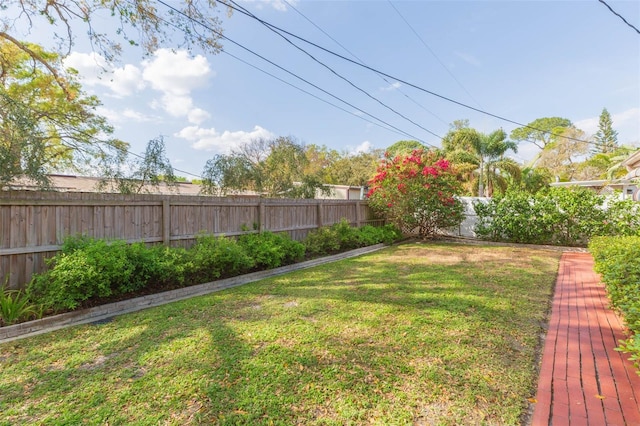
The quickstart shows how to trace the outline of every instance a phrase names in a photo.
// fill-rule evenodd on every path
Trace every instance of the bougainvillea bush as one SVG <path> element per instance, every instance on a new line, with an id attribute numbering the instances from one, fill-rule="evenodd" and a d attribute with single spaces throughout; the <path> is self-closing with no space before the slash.
<path id="1" fill-rule="evenodd" d="M 370 188 L 368 193 L 369 205 L 379 214 L 384 216 L 387 220 L 405 231 L 418 230 L 420 236 L 424 238 L 431 237 L 446 229 L 460 225 L 464 217 L 464 208 L 461 202 L 456 196 L 460 191 L 460 187 L 449 162 L 435 151 L 414 150 L 410 155 L 392 157 L 386 155 L 378 168 L 376 176 L 369 182 Z"/>

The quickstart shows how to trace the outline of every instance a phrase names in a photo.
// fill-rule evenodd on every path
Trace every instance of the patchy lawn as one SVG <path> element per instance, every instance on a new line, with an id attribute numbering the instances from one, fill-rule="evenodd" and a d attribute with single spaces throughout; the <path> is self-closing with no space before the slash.
<path id="1" fill-rule="evenodd" d="M 527 399 L 535 394 L 536 353 L 561 253 L 520 248 L 417 243 L 391 247 L 376 253 L 270 279 L 229 290 L 119 317 L 105 324 L 80 326 L 0 345 L 0 425 L 32 423 L 53 424 L 201 424 L 442 424 L 519 424 L 527 413 Z"/>

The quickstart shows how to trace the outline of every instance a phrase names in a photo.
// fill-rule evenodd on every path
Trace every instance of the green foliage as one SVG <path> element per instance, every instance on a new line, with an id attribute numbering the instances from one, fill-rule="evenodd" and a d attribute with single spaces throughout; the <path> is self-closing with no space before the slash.
<path id="1" fill-rule="evenodd" d="M 302 243 L 292 240 L 287 233 L 278 234 L 267 231 L 266 232 L 247 234 L 243 235 L 238 238 L 238 242 L 248 256 L 252 259 L 256 267 L 262 269 L 275 268 L 285 264 L 289 264 L 301 260 L 304 256 L 305 247 Z"/>
<path id="2" fill-rule="evenodd" d="M 146 148 L 143 156 L 134 160 L 129 162 L 126 166 L 127 171 L 125 172 L 121 164 L 112 164 L 104 168 L 102 173 L 103 177 L 99 185 L 100 189 L 109 187 L 123 194 L 149 193 L 153 189 L 158 190 L 163 183 L 170 190 L 176 186 L 177 180 L 170 162 L 166 155 L 166 151 L 164 141 L 162 137 L 158 137 L 149 141 Z"/>
<path id="3" fill-rule="evenodd" d="M 307 255 L 313 257 L 322 255 L 335 253 L 340 250 L 340 241 L 337 232 L 331 227 L 323 227 L 309 232 L 303 242 L 305 249 Z"/>
<path id="4" fill-rule="evenodd" d="M 162 290 L 211 281 L 224 277 L 234 276 L 256 269 L 267 269 L 297 262 L 303 259 L 308 247 L 310 255 L 320 255 L 383 242 L 392 242 L 400 234 L 388 225 L 382 228 L 363 227 L 361 231 L 352 227 L 344 220 L 328 228 L 322 228 L 316 233 L 311 233 L 305 243 L 294 241 L 285 233 L 262 232 L 242 235 L 238 240 L 201 234 L 192 249 L 172 248 L 158 245 L 150 247 L 141 242 L 129 245 L 124 241 L 111 241 L 99 240 L 80 235 L 66 238 L 60 253 L 47 261 L 49 268 L 45 273 L 35 275 L 27 287 L 27 298 L 11 293 L 11 297 L 3 292 L 1 308 L 15 313 L 19 306 L 28 307 L 28 300 L 35 301 L 47 311 L 60 311 L 76 309 L 90 299 L 115 297 L 155 287 Z M 15 314 L 3 315 L 3 322 L 15 321 Z M 26 310 L 21 317 L 32 314 L 31 310 Z"/>
<path id="5" fill-rule="evenodd" d="M 509 176 L 513 180 L 519 180 L 521 176 L 520 166 L 513 160 L 505 157 L 507 151 L 517 152 L 517 143 L 507 140 L 507 135 L 502 128 L 488 134 L 482 133 L 472 128 L 458 126 L 468 126 L 468 122 L 457 122 L 445 136 L 442 143 L 447 158 L 454 164 L 458 175 L 458 179 L 462 181 L 467 194 L 492 197 L 495 192 L 501 194 L 507 190 Z"/>
<path id="6" fill-rule="evenodd" d="M 639 206 L 631 201 L 610 200 L 585 188 L 552 188 L 546 191 L 541 191 L 533 195 L 520 191 L 510 191 L 503 197 L 496 197 L 486 202 L 475 202 L 474 206 L 478 219 L 475 231 L 479 237 L 495 241 L 505 241 L 522 243 L 585 246 L 593 236 L 610 235 L 635 235 L 640 231 Z"/>
<path id="7" fill-rule="evenodd" d="M 74 72 L 66 72 L 60 55 L 45 51 L 41 46 L 7 38 L 5 33 L 0 32 L 0 118 L 0 188 L 18 176 L 26 176 L 45 189 L 49 183 L 46 174 L 54 170 L 77 170 L 91 166 L 111 164 L 123 160 L 122 154 L 128 145 L 116 139 L 106 139 L 114 131 L 105 118 L 96 114 L 96 108 L 101 105 L 97 97 L 84 94 Z"/>
<path id="8" fill-rule="evenodd" d="M 187 272 L 192 283 L 201 283 L 215 280 L 223 276 L 230 276 L 242 274 L 255 266 L 254 260 L 248 255 L 240 244 L 235 240 L 226 238 L 222 236 L 218 237 L 210 235 L 198 235 L 196 243 L 188 252 L 189 264 L 187 267 Z"/>
<path id="9" fill-rule="evenodd" d="M 630 338 L 620 342 L 620 350 L 631 354 L 631 358 L 635 363 L 640 368 L 640 236 L 617 237 L 600 237 L 592 239 L 588 247 L 595 259 L 595 270 L 600 273 L 607 289 L 608 294 L 613 306 L 621 311 L 628 327 L 632 334 Z"/>
<path id="10" fill-rule="evenodd" d="M 178 248 L 171 248 L 160 245 L 147 247 L 145 243 L 139 242 L 126 246 L 126 257 L 132 268 L 132 273 L 129 281 L 125 283 L 117 289 L 118 293 L 124 293 L 133 292 L 149 286 L 163 286 L 167 285 L 180 286 L 185 282 L 185 264 L 186 251 Z"/>
<path id="11" fill-rule="evenodd" d="M 611 116 L 607 109 L 604 107 L 599 118 L 599 128 L 594 137 L 595 142 L 595 146 L 592 152 L 595 153 L 614 153 L 618 148 L 618 139 L 617 141 L 618 132 L 612 128 L 613 122 Z"/>
<path id="12" fill-rule="evenodd" d="M 557 117 L 545 117 L 534 120 L 524 127 L 520 127 L 513 130 L 510 135 L 511 139 L 518 141 L 526 140 L 533 143 L 540 148 L 543 149 L 551 142 L 557 139 L 557 137 L 563 133 L 565 129 L 572 126 L 571 121 L 565 118 Z"/>
<path id="13" fill-rule="evenodd" d="M 342 219 L 340 222 L 336 223 L 329 227 L 323 227 L 309 232 L 307 236 L 303 242 L 306 249 L 306 254 L 311 257 L 335 253 L 346 250 L 373 245 L 381 243 L 390 244 L 402 237 L 402 232 L 394 225 L 389 224 L 382 227 L 375 227 L 368 225 L 358 228 L 351 227 L 346 219 Z"/>
<path id="14" fill-rule="evenodd" d="M 376 212 L 401 229 L 409 231 L 417 227 L 422 238 L 433 236 L 442 230 L 459 225 L 463 219 L 463 205 L 456 197 L 460 187 L 448 161 L 441 157 L 434 151 L 415 150 L 411 155 L 385 159 L 378 169 L 378 173 L 370 182 L 371 188 L 368 194 L 369 204 Z"/>
<path id="15" fill-rule="evenodd" d="M 0 326 L 7 326 L 23 320 L 26 320 L 32 317 L 37 316 L 38 312 L 36 306 L 32 304 L 29 298 L 22 292 L 18 290 L 7 290 L 2 286 L 0 286 Z"/>
<path id="16" fill-rule="evenodd" d="M 69 253 L 64 252 L 48 260 L 49 270 L 42 274 L 36 274 L 27 287 L 27 293 L 32 300 L 36 300 L 47 308 L 57 310 L 74 309 L 78 307 L 81 302 L 96 297 L 107 297 L 118 293 L 122 289 L 126 289 L 133 275 L 133 267 L 126 255 L 126 243 L 122 241 L 91 240 L 82 247 L 74 250 Z"/>

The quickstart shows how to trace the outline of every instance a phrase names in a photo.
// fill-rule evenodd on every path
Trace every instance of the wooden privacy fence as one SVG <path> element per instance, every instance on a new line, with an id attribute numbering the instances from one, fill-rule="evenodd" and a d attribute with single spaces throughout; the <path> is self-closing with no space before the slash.
<path id="1" fill-rule="evenodd" d="M 165 195 L 136 195 L 18 191 L 0 192 L 0 284 L 7 282 L 9 288 L 22 288 L 29 282 L 33 274 L 45 270 L 45 260 L 58 252 L 65 237 L 80 234 L 97 238 L 125 240 L 129 242 L 163 243 L 167 245 L 190 247 L 199 233 L 232 236 L 243 233 L 243 228 L 286 232 L 299 241 L 312 229 L 333 224 L 345 217 L 353 226 L 361 226 L 368 223 L 379 224 L 366 202 L 358 200 L 324 200 L 264 199 L 257 197 L 232 197 L 222 198 L 203 196 Z"/>

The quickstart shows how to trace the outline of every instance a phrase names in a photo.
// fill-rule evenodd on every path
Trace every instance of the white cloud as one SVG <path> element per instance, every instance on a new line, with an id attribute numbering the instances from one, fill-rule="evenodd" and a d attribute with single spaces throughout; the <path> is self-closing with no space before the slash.
<path id="1" fill-rule="evenodd" d="M 192 142 L 192 147 L 197 150 L 214 151 L 220 153 L 226 153 L 242 144 L 258 138 L 263 138 L 267 139 L 275 137 L 275 135 L 262 127 L 256 125 L 252 131 L 225 131 L 221 133 L 217 132 L 214 128 L 203 128 L 196 126 L 189 126 L 174 134 L 174 136 L 182 138 Z"/>
<path id="2" fill-rule="evenodd" d="M 574 123 L 574 126 L 579 129 L 584 131 L 587 135 L 592 135 L 596 133 L 598 129 L 599 120 L 599 116 L 597 117 L 593 117 L 581 120 Z"/>
<path id="3" fill-rule="evenodd" d="M 261 9 L 265 6 L 270 6 L 276 10 L 284 12 L 288 10 L 287 3 L 295 7 L 298 4 L 299 0 L 286 0 L 288 1 L 280 0 L 246 0 L 246 2 L 257 3 L 257 9 Z"/>
<path id="4" fill-rule="evenodd" d="M 391 91 L 399 89 L 401 87 L 401 83 L 397 82 L 395 82 L 386 87 L 384 87 L 380 90 L 387 91 Z"/>
<path id="5" fill-rule="evenodd" d="M 200 124 L 209 118 L 210 118 L 210 114 L 207 112 L 199 108 L 192 108 L 194 109 L 190 110 L 187 116 L 190 123 L 198 125 Z"/>
<path id="6" fill-rule="evenodd" d="M 193 124 L 200 124 L 210 116 L 207 112 L 199 108 L 194 107 L 191 95 L 192 91 L 207 84 L 209 78 L 216 74 L 210 69 L 208 61 L 204 56 L 198 55 L 192 58 L 186 50 L 180 50 L 175 52 L 168 49 L 159 49 L 152 59 L 143 62 L 142 78 L 155 90 L 159 91 L 163 94 L 159 100 L 155 100 L 150 104 L 154 108 L 160 108 L 175 117 L 186 117 Z"/>
<path id="7" fill-rule="evenodd" d="M 360 153 L 364 153 L 369 152 L 372 148 L 373 147 L 370 141 L 365 141 L 355 147 L 356 148 L 350 151 L 350 155 L 356 155 Z"/>
<path id="8" fill-rule="evenodd" d="M 136 92 L 142 90 L 145 86 L 140 69 L 133 65 L 127 64 L 122 67 L 116 68 L 111 67 L 102 56 L 94 52 L 88 54 L 76 52 L 72 52 L 64 61 L 64 67 L 71 68 L 77 70 L 82 84 L 88 86 L 102 86 L 111 90 L 113 96 L 120 98 L 132 95 Z"/>
<path id="9" fill-rule="evenodd" d="M 130 108 L 126 108 L 122 111 L 118 111 L 111 109 L 103 107 L 96 108 L 96 112 L 100 115 L 104 117 L 111 123 L 116 124 L 120 124 L 125 122 L 129 122 L 140 123 L 145 122 L 158 121 L 158 118 L 143 114 Z"/>
<path id="10" fill-rule="evenodd" d="M 618 113 L 612 115 L 612 120 L 615 128 L 616 123 L 621 125 L 630 122 L 636 122 L 634 123 L 640 122 L 640 108 L 636 107 L 637 108 L 632 108 L 622 112 Z"/>
<path id="11" fill-rule="evenodd" d="M 193 58 L 190 57 L 188 52 L 184 50 L 173 51 L 169 49 L 160 49 L 154 53 L 154 59 L 143 61 L 143 68 L 142 76 L 145 81 L 149 82 L 154 89 L 166 93 L 170 93 L 176 95 L 188 95 L 193 89 L 204 86 L 213 73 L 210 68 L 207 60 L 203 55 L 198 55 Z"/>
<path id="12" fill-rule="evenodd" d="M 463 52 L 455 51 L 454 54 L 464 61 L 468 63 L 477 67 L 479 67 L 482 65 L 480 61 L 474 56 L 465 52 Z"/>

